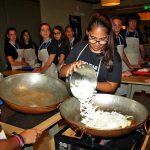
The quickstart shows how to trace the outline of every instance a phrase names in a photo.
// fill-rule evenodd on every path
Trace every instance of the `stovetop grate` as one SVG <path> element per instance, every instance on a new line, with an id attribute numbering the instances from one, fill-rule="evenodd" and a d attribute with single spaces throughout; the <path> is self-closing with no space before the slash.
<path id="1" fill-rule="evenodd" d="M 55 144 L 56 150 L 140 150 L 143 142 L 146 136 L 146 132 L 144 128 L 145 127 L 141 127 L 137 130 L 125 136 L 114 138 L 102 139 L 99 137 L 93 137 L 90 135 L 83 135 L 83 136 L 80 140 L 75 138 L 74 138 L 64 135 L 61 134 L 69 128 L 67 127 L 65 128 L 57 134 L 55 136 Z"/>

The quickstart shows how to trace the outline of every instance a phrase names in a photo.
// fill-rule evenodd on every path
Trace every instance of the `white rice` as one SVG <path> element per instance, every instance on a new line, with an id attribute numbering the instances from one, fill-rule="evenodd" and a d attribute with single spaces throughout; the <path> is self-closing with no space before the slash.
<path id="1" fill-rule="evenodd" d="M 115 111 L 110 112 L 104 111 L 99 109 L 98 106 L 94 106 L 91 100 L 91 98 L 86 98 L 88 99 L 79 99 L 80 103 L 80 113 L 82 117 L 82 118 L 81 122 L 87 126 L 92 128 L 96 128 L 102 130 L 116 129 L 120 128 L 124 128 L 131 125 L 131 120 L 127 120 L 128 116 L 122 114 Z"/>

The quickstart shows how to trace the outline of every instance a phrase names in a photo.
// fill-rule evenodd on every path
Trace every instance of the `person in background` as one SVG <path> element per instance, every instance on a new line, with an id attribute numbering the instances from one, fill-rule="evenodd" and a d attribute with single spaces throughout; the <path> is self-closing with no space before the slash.
<path id="1" fill-rule="evenodd" d="M 140 68 L 140 65 L 144 63 L 145 51 L 143 45 L 143 38 L 141 33 L 139 32 L 138 27 L 140 21 L 140 17 L 136 14 L 130 14 L 132 15 L 128 15 L 128 17 L 126 21 L 127 28 L 123 31 L 123 33 L 125 37 L 127 45 L 124 50 L 125 53 L 131 65 L 139 65 Z M 125 64 L 124 63 L 124 68 L 127 70 L 131 69 L 130 68 L 130 66 L 128 66 Z"/>
<path id="2" fill-rule="evenodd" d="M 7 139 L 0 139 L 0 149 L 3 150 L 14 150 L 23 148 L 23 146 L 27 144 L 31 144 L 35 143 L 42 133 L 43 132 L 37 129 L 28 129 L 19 134 L 14 134 L 10 137 Z"/>
<path id="3" fill-rule="evenodd" d="M 53 36 L 57 43 L 58 49 L 58 53 L 56 55 L 54 62 L 58 67 L 58 71 L 59 69 L 64 63 L 64 61 L 68 55 L 70 51 L 69 42 L 65 36 L 63 28 L 60 26 L 55 26 L 53 29 Z"/>
<path id="4" fill-rule="evenodd" d="M 24 56 L 25 62 L 29 63 L 30 66 L 35 67 L 35 63 L 36 65 L 38 61 L 37 56 L 38 58 L 38 48 L 37 44 L 33 42 L 29 31 L 28 30 L 24 30 L 21 32 L 20 39 L 20 48 L 24 49 Z"/>
<path id="5" fill-rule="evenodd" d="M 133 74 L 130 71 L 126 70 L 124 70 L 123 66 L 123 62 L 127 63 L 126 62 L 131 66 L 131 65 L 126 57 L 125 53 L 124 52 L 124 47 L 126 47 L 125 37 L 122 36 L 120 32 L 121 32 L 122 28 L 122 21 L 120 17 L 116 16 L 115 16 L 111 18 L 112 22 L 112 26 L 115 33 L 116 41 L 116 45 L 118 53 L 119 53 L 122 60 L 122 76 L 130 76 Z M 127 93 L 127 85 L 125 84 L 120 84 L 120 86 L 117 90 L 115 94 L 118 95 L 126 95 Z"/>
<path id="6" fill-rule="evenodd" d="M 76 38 L 74 30 L 72 26 L 71 25 L 67 25 L 65 28 L 65 34 L 68 39 L 69 39 L 70 45 L 71 50 L 72 50 L 75 44 L 79 42 L 80 41 Z"/>
<path id="7" fill-rule="evenodd" d="M 19 44 L 17 37 L 17 32 L 15 28 L 13 27 L 11 27 L 7 29 L 5 36 L 4 51 L 7 62 L 7 70 L 21 69 L 23 67 L 28 66 L 28 63 L 25 62 L 23 58 L 23 51 L 20 49 Z"/>
<path id="8" fill-rule="evenodd" d="M 138 68 L 140 66 L 138 65 L 134 65 L 130 64 L 130 63 L 124 51 L 124 49 L 127 45 L 126 44 L 125 38 L 122 34 L 121 32 L 122 30 L 122 21 L 120 17 L 116 16 L 115 15 L 112 19 L 111 18 L 112 22 L 113 29 L 115 33 L 116 38 L 116 42 L 117 50 L 120 55 L 122 59 L 122 76 L 128 76 L 132 75 L 130 71 L 125 69 L 123 63 L 127 64 L 128 65 L 130 69 Z"/>
<path id="9" fill-rule="evenodd" d="M 94 68 L 97 74 L 97 92 L 108 93 L 114 93 L 116 90 L 121 80 L 121 74 L 122 70 L 121 68 L 122 62 L 121 64 L 121 59 L 115 48 L 114 41 L 114 33 L 112 29 L 112 25 L 110 20 L 106 15 L 99 13 L 95 13 L 91 18 L 88 24 L 87 30 L 88 40 L 89 41 L 82 41 L 77 44 L 69 54 L 65 62 L 65 63 L 60 70 L 60 75 L 64 77 L 70 75 L 78 67 L 83 63 L 89 64 L 90 65 Z"/>
<path id="10" fill-rule="evenodd" d="M 42 133 L 42 131 L 37 129 L 28 129 L 18 134 L 14 134 L 7 139 L 0 139 L 0 150 L 14 150 L 23 148 L 25 144 L 31 144 L 35 143 Z M 14 61 L 13 59 L 17 58 L 17 54 L 18 55 L 16 51 L 16 47 L 14 47 L 14 44 L 16 44 L 17 38 L 16 29 L 11 27 L 7 29 L 5 43 L 6 44 L 5 47 L 6 49 L 4 50 L 8 50 L 12 51 L 5 54 L 9 54 L 5 56 L 8 57 L 8 61 Z M 2 134 L 3 138 L 5 136 L 5 132 L 1 133 L 3 131 L 1 125 L 0 126 L 0 134 Z M 23 62 L 16 61 L 15 63 L 20 65 L 24 65 Z M 1 109 L 0 111 L 0 116 L 1 114 Z"/>
<path id="11" fill-rule="evenodd" d="M 39 72 L 44 73 L 51 77 L 58 78 L 58 73 L 56 65 L 54 64 L 54 60 L 58 52 L 58 48 L 57 43 L 56 41 L 52 39 L 52 34 L 50 26 L 48 23 L 42 23 L 40 27 L 40 34 L 42 38 L 42 42 L 38 50 L 38 57 L 41 62 L 42 62 L 42 66 L 41 67 L 35 68 L 33 72 Z"/>

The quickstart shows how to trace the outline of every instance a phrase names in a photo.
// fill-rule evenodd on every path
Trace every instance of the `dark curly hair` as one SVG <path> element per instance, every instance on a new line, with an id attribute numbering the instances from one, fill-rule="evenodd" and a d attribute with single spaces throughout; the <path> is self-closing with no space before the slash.
<path id="1" fill-rule="evenodd" d="M 129 20 L 136 20 L 138 25 L 140 24 L 140 21 L 141 19 L 139 15 L 135 13 L 129 15 L 128 16 L 125 20 L 125 23 L 127 27 L 129 24 Z"/>

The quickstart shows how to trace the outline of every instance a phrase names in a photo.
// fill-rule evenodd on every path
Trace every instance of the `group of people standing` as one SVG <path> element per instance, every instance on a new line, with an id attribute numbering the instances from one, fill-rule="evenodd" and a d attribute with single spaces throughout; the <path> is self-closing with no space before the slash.
<path id="1" fill-rule="evenodd" d="M 116 36 L 117 48 L 123 61 L 123 71 L 126 71 L 133 68 L 137 68 L 144 62 L 145 50 L 144 52 L 143 42 L 144 44 L 142 35 L 139 30 L 138 27 L 140 20 L 140 18 L 135 14 L 133 15 L 128 17 L 126 21 L 126 29 L 122 30 L 122 20 L 118 17 L 116 17 L 112 18 L 113 28 Z"/>
<path id="2" fill-rule="evenodd" d="M 5 37 L 5 43 L 4 50 L 7 62 L 7 69 L 9 70 L 20 69 L 24 67 L 30 66 L 34 68 L 34 72 L 43 72 L 52 77 L 58 78 L 58 71 L 61 66 L 71 50 L 77 41 L 76 36 L 75 38 L 74 30 L 70 25 L 66 26 L 65 30 L 65 32 L 61 26 L 54 26 L 53 31 L 48 23 L 42 23 L 40 27 L 40 31 L 41 41 L 39 48 L 36 43 L 32 41 L 32 39 L 29 31 L 28 30 L 24 30 L 22 31 L 20 36 L 20 40 L 18 40 L 17 36 L 17 32 L 15 28 L 11 27 L 7 29 Z"/>
<path id="3" fill-rule="evenodd" d="M 93 16 L 92 16 L 87 27 L 86 34 L 87 39 L 79 42 L 75 37 L 73 29 L 70 25 L 66 26 L 65 30 L 60 26 L 55 26 L 52 31 L 49 23 L 42 23 L 40 27 L 41 42 L 39 47 L 33 42 L 29 31 L 25 30 L 21 33 L 20 41 L 18 44 L 17 36 L 17 32 L 15 28 L 9 28 L 6 33 L 5 48 L 4 48 L 8 66 L 8 69 L 17 69 L 29 65 L 35 68 L 32 72 L 37 72 L 44 73 L 50 76 L 55 78 L 64 77 L 68 76 L 76 67 L 80 66 L 83 62 L 93 66 L 93 67 L 97 73 L 97 89 L 99 92 L 114 93 L 120 84 L 121 80 L 121 74 L 127 76 L 131 75 L 130 69 L 137 68 L 144 62 L 144 50 L 142 36 L 137 28 L 140 20 L 137 15 L 131 15 L 127 20 L 126 25 L 126 29 L 122 31 L 122 20 L 118 17 L 109 18 L 105 15 L 97 13 Z M 41 65 L 37 65 L 40 61 Z"/>
<path id="4" fill-rule="evenodd" d="M 138 28 L 140 21 L 140 19 L 138 15 L 134 14 L 127 17 L 125 24 L 126 24 L 126 29 L 123 30 L 122 27 L 122 22 L 121 18 L 117 16 L 112 18 L 112 21 L 113 29 L 115 33 L 117 49 L 121 57 L 122 61 L 122 76 L 131 76 L 132 74 L 130 70 L 137 68 L 139 68 L 144 62 L 145 53 L 143 45 L 143 38 Z M 127 93 L 127 85 L 123 84 L 121 84 L 116 93 L 118 95 L 126 95 Z"/>

